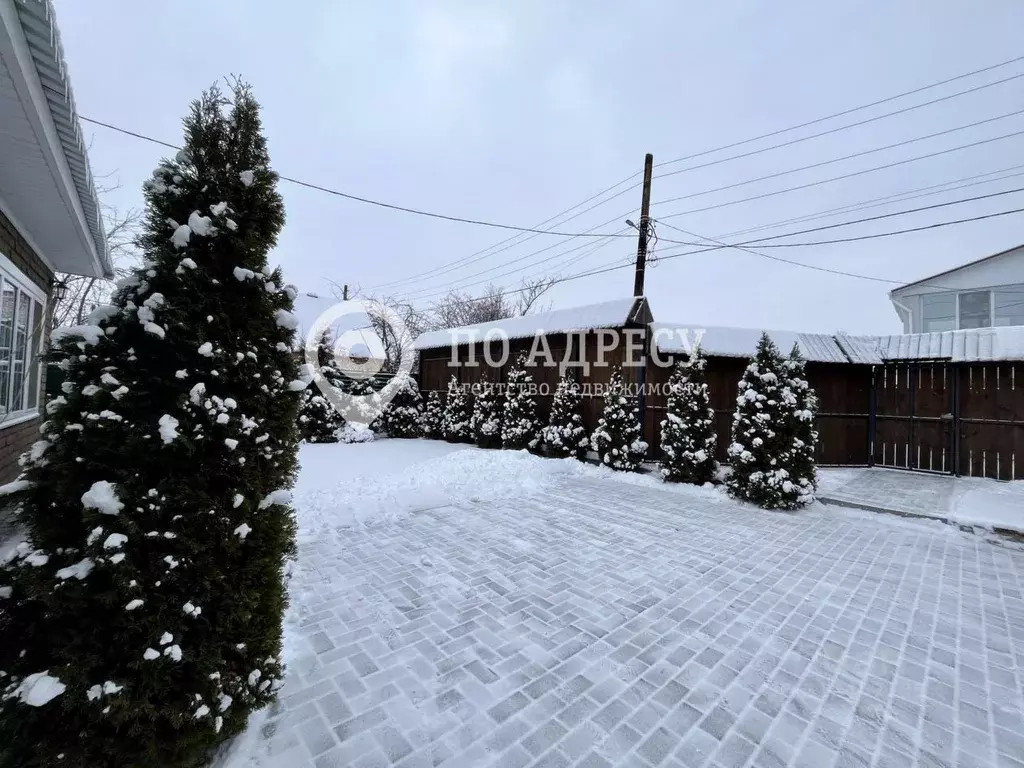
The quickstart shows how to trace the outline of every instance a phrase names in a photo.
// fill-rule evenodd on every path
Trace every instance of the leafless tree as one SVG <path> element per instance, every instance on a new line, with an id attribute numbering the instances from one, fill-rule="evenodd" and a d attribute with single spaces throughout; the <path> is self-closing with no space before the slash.
<path id="1" fill-rule="evenodd" d="M 555 283 L 555 278 L 522 281 L 518 289 L 507 291 L 500 286 L 489 284 L 478 297 L 466 292 L 452 290 L 442 299 L 430 304 L 428 324 L 431 328 L 451 328 L 499 320 L 527 314 L 534 310 L 543 310 L 549 307 L 539 305 L 539 301 Z"/>
<path id="2" fill-rule="evenodd" d="M 103 201 L 103 196 L 117 189 L 119 185 L 98 188 L 106 236 L 107 247 L 114 269 L 115 280 L 125 276 L 137 265 L 139 254 L 135 244 L 138 229 L 143 217 L 142 209 L 132 208 L 125 211 Z M 64 297 L 59 301 L 53 302 L 51 316 L 51 329 L 67 325 L 81 325 L 96 306 L 108 300 L 113 288 L 113 282 L 106 279 L 61 273 L 57 273 L 55 278 L 66 286 Z"/>

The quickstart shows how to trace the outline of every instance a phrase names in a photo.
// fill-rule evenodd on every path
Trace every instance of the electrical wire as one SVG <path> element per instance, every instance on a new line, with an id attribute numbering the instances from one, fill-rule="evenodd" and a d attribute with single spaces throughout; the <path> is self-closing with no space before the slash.
<path id="1" fill-rule="evenodd" d="M 776 149 L 783 148 L 871 123 L 965 95 L 1008 82 L 1024 77 L 1024 73 L 1019 73 L 1003 79 L 979 85 L 972 88 L 915 105 L 841 126 L 817 133 L 783 142 L 767 147 L 668 172 L 657 174 L 654 178 L 663 178 L 731 161 L 748 157 Z"/>
<path id="2" fill-rule="evenodd" d="M 698 208 L 661 215 L 657 217 L 662 223 L 666 219 L 708 211 L 814 187 L 908 164 L 999 141 L 1024 135 L 1023 130 L 972 142 L 910 158 L 906 158 L 881 165 L 807 183 Z"/>
<path id="3" fill-rule="evenodd" d="M 817 124 L 822 122 L 893 101 L 979 74 L 1001 68 L 1024 60 L 1024 56 L 1019 56 L 1002 62 L 959 75 L 934 83 L 855 107 L 851 108 L 799 124 L 719 147 L 655 164 L 655 167 L 663 167 L 709 154 L 715 152 L 733 148 L 802 128 Z"/>
<path id="4" fill-rule="evenodd" d="M 1007 172 L 1024 168 L 1024 164 L 996 170 L 896 193 L 819 211 L 813 213 L 759 225 L 718 235 L 723 238 L 737 236 L 771 229 L 788 224 L 806 222 L 851 212 L 927 197 L 1022 176 L 1024 172 L 1010 174 Z M 996 178 L 984 178 L 1001 173 L 1009 174 Z"/>
<path id="5" fill-rule="evenodd" d="M 1024 187 L 1013 189 L 925 206 L 885 214 L 832 224 L 794 232 L 790 232 L 763 238 L 758 238 L 733 245 L 756 245 L 760 247 L 766 242 L 793 236 L 848 226 L 900 216 L 988 199 L 1016 193 L 1024 192 Z M 686 230 L 665 222 L 665 226 L 687 234 L 691 234 Z M 691 243 L 665 239 L 665 241 L 683 245 L 699 245 L 699 243 Z M 699 235 L 700 239 L 709 240 L 713 239 Z"/>
<path id="6" fill-rule="evenodd" d="M 317 184 L 278 174 L 281 180 L 303 187 L 323 192 L 335 196 L 354 201 L 401 212 L 453 222 L 541 235 L 549 235 L 563 237 L 599 237 L 614 236 L 607 233 L 572 233 L 518 226 L 431 212 L 384 202 L 347 193 Z M 112 125 L 112 124 L 79 115 L 81 120 L 167 147 L 180 150 L 178 146 Z"/>
<path id="7" fill-rule="evenodd" d="M 862 151 L 794 168 L 787 169 L 762 176 L 754 178 L 655 202 L 651 205 L 662 205 L 727 190 L 760 182 L 861 157 L 954 133 L 987 124 L 1024 114 L 1024 108 L 999 115 L 941 131 Z"/>
<path id="8" fill-rule="evenodd" d="M 1024 77 L 1024 72 L 1015 75 L 871 118 L 771 146 L 658 175 L 659 178 L 699 169 L 785 147 L 901 114 L 955 98 Z M 710 154 L 750 143 L 885 103 L 962 79 L 1024 60 L 1024 56 L 1013 59 L 854 108 L 783 129 L 661 163 L 654 166 L 661 167 Z M 515 236 L 506 240 L 457 260 L 445 263 L 434 269 L 377 286 L 369 290 L 377 290 L 412 282 L 424 276 L 446 274 L 465 264 L 476 262 L 515 247 L 515 242 L 491 253 L 487 252 L 514 240 Z M 536 226 L 541 226 L 604 194 L 638 176 L 638 172 Z M 574 219 L 640 186 L 636 183 L 570 217 L 561 223 Z M 533 238 L 524 238 L 519 244 Z"/>

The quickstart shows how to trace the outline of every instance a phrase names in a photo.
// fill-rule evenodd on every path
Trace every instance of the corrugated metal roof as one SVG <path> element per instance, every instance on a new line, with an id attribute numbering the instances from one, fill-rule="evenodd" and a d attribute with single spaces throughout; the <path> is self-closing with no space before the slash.
<path id="1" fill-rule="evenodd" d="M 845 363 L 850 362 L 832 335 L 799 332 L 713 326 L 706 326 L 698 324 L 652 323 L 655 342 L 659 351 L 668 354 L 686 352 L 699 335 L 699 343 L 706 355 L 715 356 L 748 358 L 754 355 L 762 333 L 766 332 L 783 354 L 788 354 L 795 343 L 805 359 L 809 361 Z"/>
<path id="2" fill-rule="evenodd" d="M 68 80 L 66 63 L 57 25 L 52 0 L 16 0 L 15 6 L 61 143 L 89 231 L 105 270 L 112 276 L 113 272 L 107 247 L 101 212 L 70 84 Z"/>
<path id="3" fill-rule="evenodd" d="M 839 337 L 842 345 L 859 350 L 854 362 L 873 362 L 911 360 L 948 360 L 954 362 L 1024 361 L 1024 325 L 929 333 L 890 335 L 877 337 Z"/>
<path id="4" fill-rule="evenodd" d="M 851 336 L 844 334 L 837 334 L 835 338 L 839 345 L 852 363 L 879 364 L 883 362 L 877 347 L 877 337 L 867 337 Z"/>
<path id="5" fill-rule="evenodd" d="M 489 331 L 495 339 L 506 338 L 510 339 L 531 337 L 539 333 L 562 333 L 622 326 L 631 321 L 634 308 L 640 299 L 631 297 L 578 307 L 574 307 L 456 328 L 427 332 L 417 337 L 414 347 L 418 351 L 484 340 Z"/>

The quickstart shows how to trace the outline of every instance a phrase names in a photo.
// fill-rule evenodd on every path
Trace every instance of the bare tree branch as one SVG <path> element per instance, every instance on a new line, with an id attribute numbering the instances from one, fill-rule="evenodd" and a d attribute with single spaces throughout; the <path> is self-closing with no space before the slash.
<path id="1" fill-rule="evenodd" d="M 142 209 L 131 208 L 123 212 L 111 204 L 102 202 L 103 196 L 117 189 L 119 185 L 109 186 L 100 186 L 97 191 L 100 198 L 107 246 L 114 269 L 115 280 L 128 275 L 138 263 L 139 255 L 135 240 L 143 217 Z M 55 277 L 65 285 L 65 296 L 59 301 L 54 301 L 50 317 L 51 329 L 70 324 L 82 324 L 90 312 L 97 306 L 107 301 L 113 289 L 113 281 L 84 276 L 59 273 Z M 109 178 L 109 174 L 98 178 Z"/>

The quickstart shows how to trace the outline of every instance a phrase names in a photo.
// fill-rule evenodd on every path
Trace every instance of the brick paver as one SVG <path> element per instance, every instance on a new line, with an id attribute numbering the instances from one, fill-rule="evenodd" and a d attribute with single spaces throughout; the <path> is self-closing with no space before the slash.
<path id="1" fill-rule="evenodd" d="M 711 766 L 715 768 L 867 766 L 1024 766 L 1024 551 L 948 529 L 814 512 L 766 513 L 718 500 L 611 482 L 573 480 L 513 503 L 466 504 L 419 513 L 396 524 L 341 530 L 302 547 L 293 591 L 315 595 L 300 618 L 303 648 L 264 732 L 267 750 L 291 766 Z"/>

